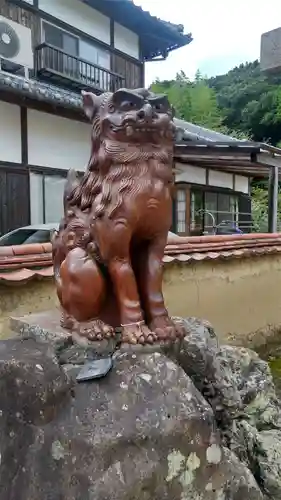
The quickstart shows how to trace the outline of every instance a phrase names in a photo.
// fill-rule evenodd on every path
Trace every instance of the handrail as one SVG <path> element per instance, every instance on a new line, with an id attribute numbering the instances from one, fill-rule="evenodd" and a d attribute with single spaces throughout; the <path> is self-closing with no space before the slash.
<path id="1" fill-rule="evenodd" d="M 79 62 L 87 64 L 94 67 L 96 69 L 110 73 L 113 76 L 117 77 L 121 79 L 125 79 L 123 75 L 114 72 L 96 64 L 84 59 L 77 56 L 75 56 L 49 43 L 44 42 L 37 46 L 36 45 L 35 51 L 39 51 L 42 48 L 49 48 L 54 50 L 62 54 L 72 58 L 78 61 Z"/>

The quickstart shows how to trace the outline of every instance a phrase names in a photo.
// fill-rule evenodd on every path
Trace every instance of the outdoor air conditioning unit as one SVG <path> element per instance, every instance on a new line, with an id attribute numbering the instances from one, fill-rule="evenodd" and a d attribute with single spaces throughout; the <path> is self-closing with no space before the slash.
<path id="1" fill-rule="evenodd" d="M 2 16 L 0 16 L 0 61 L 6 61 L 15 65 L 21 66 L 29 69 L 33 69 L 34 63 L 32 44 L 31 29 L 21 25 Z"/>

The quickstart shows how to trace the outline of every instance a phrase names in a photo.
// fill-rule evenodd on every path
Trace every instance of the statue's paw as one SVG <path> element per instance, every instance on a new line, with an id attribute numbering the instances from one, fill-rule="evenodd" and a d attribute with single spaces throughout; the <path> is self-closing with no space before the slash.
<path id="1" fill-rule="evenodd" d="M 86 324 L 81 325 L 79 328 L 78 334 L 83 337 L 88 339 L 90 341 L 101 341 L 105 339 L 109 339 L 115 336 L 115 331 L 111 326 L 107 325 L 102 321 L 98 319 L 96 319 Z"/>
<path id="2" fill-rule="evenodd" d="M 62 328 L 67 328 L 65 329 L 73 330 L 74 327 L 76 322 L 73 317 L 69 315 L 64 311 L 62 311 L 61 315 L 60 324 Z"/>
<path id="3" fill-rule="evenodd" d="M 135 345 L 138 344 L 144 345 L 147 344 L 153 344 L 157 339 L 157 335 L 147 327 L 144 322 L 138 322 L 138 323 L 126 325 L 122 325 L 122 343 L 131 344 Z"/>
<path id="4" fill-rule="evenodd" d="M 150 324 L 149 323 L 150 330 L 154 332 L 156 336 L 158 341 L 173 341 L 184 338 L 186 334 L 186 331 L 182 323 L 175 323 L 168 315 L 165 315 L 154 318 Z"/>

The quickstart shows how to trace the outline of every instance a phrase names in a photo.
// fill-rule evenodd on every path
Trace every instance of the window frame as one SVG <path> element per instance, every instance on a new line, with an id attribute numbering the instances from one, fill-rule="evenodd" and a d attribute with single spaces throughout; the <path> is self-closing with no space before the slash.
<path id="1" fill-rule="evenodd" d="M 70 56 L 79 58 L 79 44 L 80 38 L 75 34 L 74 34 L 70 31 L 63 28 L 62 28 L 54 23 L 44 19 L 41 19 L 41 39 L 42 43 L 48 43 L 45 39 L 45 35 L 44 24 L 46 24 L 76 39 L 77 43 L 77 51 L 78 55 L 74 56 L 66 51 L 62 48 L 58 47 L 55 47 L 59 50 L 61 50 Z"/>
<path id="2" fill-rule="evenodd" d="M 55 222 L 59 222 L 63 214 L 58 215 L 58 220 L 54 221 L 48 221 L 47 215 L 46 194 L 46 178 L 58 178 L 65 183 L 67 179 L 67 171 L 60 171 L 54 170 L 50 168 L 49 171 L 38 169 L 29 169 L 29 177 L 30 187 L 32 182 L 30 177 L 34 175 L 39 177 L 39 182 L 41 185 L 40 189 L 42 198 L 41 200 L 40 215 L 38 218 L 40 220 L 33 221 L 32 206 L 32 200 L 30 195 L 29 206 L 30 204 L 30 213 L 31 225 L 44 224 Z M 79 171 L 77 175 L 82 175 Z M 63 201 L 63 191 L 61 200 Z"/>
<path id="3" fill-rule="evenodd" d="M 217 204 L 218 202 L 218 194 L 227 195 L 236 200 L 234 204 L 236 208 L 234 222 L 239 223 L 239 192 L 233 190 L 228 188 L 222 188 L 218 187 L 199 184 L 193 184 L 180 182 L 178 183 L 176 182 L 174 186 L 174 205 L 175 203 L 174 214 L 173 229 L 178 235 L 183 236 L 188 236 L 186 235 L 195 236 L 202 235 L 205 229 L 204 220 L 204 214 L 202 217 L 202 225 L 200 230 L 192 229 L 192 194 L 195 192 L 202 192 L 202 209 L 205 210 L 205 193 L 210 192 L 217 194 Z M 185 232 L 177 232 L 178 225 L 177 206 L 177 190 L 186 190 L 186 228 Z M 215 222 L 217 225 L 217 216 Z"/>
<path id="4" fill-rule="evenodd" d="M 185 236 L 189 235 L 190 227 L 190 211 L 191 213 L 190 207 L 191 203 L 190 196 L 190 184 L 184 183 L 175 183 L 174 188 L 174 199 L 175 209 L 174 211 L 175 215 L 175 219 L 173 224 L 174 228 L 173 229 L 176 233 L 177 234 L 181 236 Z M 178 216 L 177 205 L 178 201 L 177 196 L 178 191 L 185 191 L 185 231 L 182 232 L 178 231 Z"/>
<path id="5" fill-rule="evenodd" d="M 43 19 L 41 19 L 41 39 L 42 43 L 48 43 L 45 39 L 45 35 L 44 24 L 51 26 L 58 30 L 67 34 L 77 40 L 77 54 L 78 55 L 74 56 L 63 49 L 59 47 L 55 47 L 59 50 L 62 50 L 66 54 L 72 57 L 75 57 L 94 66 L 99 66 L 103 68 L 99 63 L 94 63 L 86 58 L 81 57 L 80 50 L 80 42 L 82 41 L 97 50 L 97 53 L 102 52 L 109 54 L 109 68 L 105 67 L 104 66 L 104 70 L 111 71 L 111 56 L 109 48 L 108 49 L 101 47 L 96 43 L 95 43 L 90 40 L 77 35 L 69 30 L 65 29 L 51 21 Z"/>

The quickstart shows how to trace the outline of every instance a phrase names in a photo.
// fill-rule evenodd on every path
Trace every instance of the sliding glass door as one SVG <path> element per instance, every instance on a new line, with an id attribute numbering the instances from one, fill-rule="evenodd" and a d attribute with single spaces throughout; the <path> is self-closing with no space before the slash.
<path id="1" fill-rule="evenodd" d="M 174 229 L 178 234 L 185 235 L 194 235 L 213 234 L 215 226 L 226 221 L 234 223 L 238 223 L 238 198 L 235 193 L 212 190 L 206 190 L 202 188 L 197 188 L 194 186 L 182 185 L 177 187 L 176 191 L 175 210 L 175 225 Z"/>

